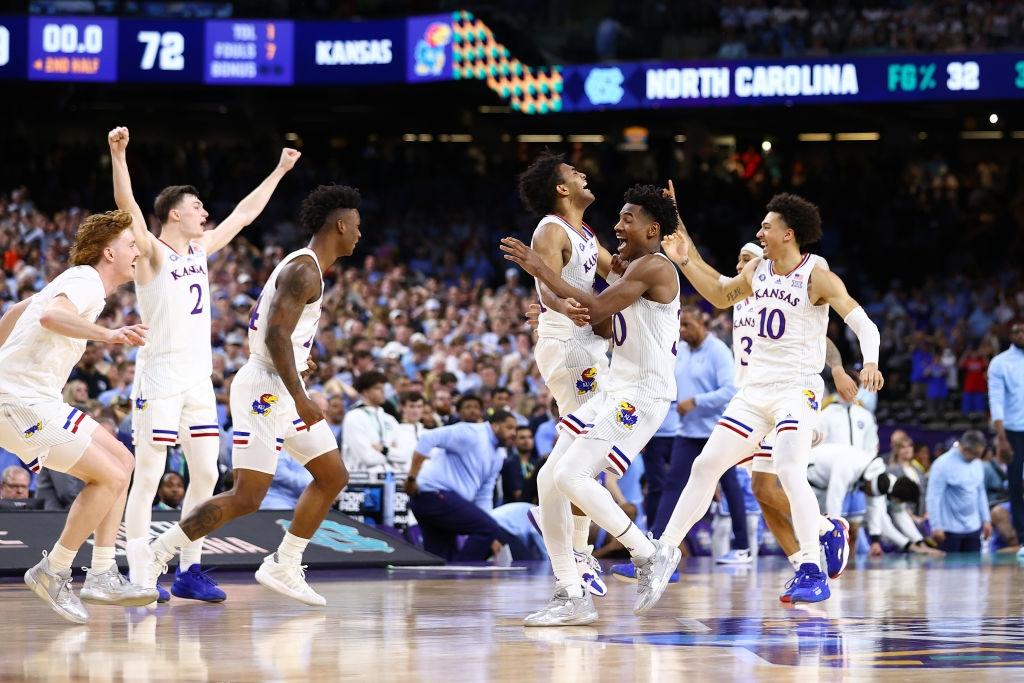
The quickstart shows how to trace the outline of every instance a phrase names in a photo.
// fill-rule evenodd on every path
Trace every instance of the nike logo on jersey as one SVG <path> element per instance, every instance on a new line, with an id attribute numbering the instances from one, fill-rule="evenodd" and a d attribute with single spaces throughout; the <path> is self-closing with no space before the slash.
<path id="1" fill-rule="evenodd" d="M 772 298 L 784 301 L 792 306 L 796 307 L 800 304 L 801 300 L 799 297 L 795 297 L 788 291 L 772 288 L 774 289 L 763 289 L 755 291 L 755 298 L 759 300 L 765 298 Z"/>
<path id="2" fill-rule="evenodd" d="M 178 270 L 171 270 L 172 280 L 176 281 L 188 275 L 206 275 L 207 271 L 200 265 L 191 265 Z"/>

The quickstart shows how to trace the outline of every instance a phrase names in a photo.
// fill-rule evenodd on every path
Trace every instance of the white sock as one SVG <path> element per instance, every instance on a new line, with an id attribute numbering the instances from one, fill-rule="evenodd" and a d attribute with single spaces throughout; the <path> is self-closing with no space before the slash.
<path id="1" fill-rule="evenodd" d="M 572 542 L 573 550 L 581 553 L 585 553 L 589 552 L 589 536 L 591 520 L 586 516 L 579 516 L 573 515 L 573 529 Z"/>
<path id="2" fill-rule="evenodd" d="M 565 584 L 561 583 L 556 583 L 556 591 L 560 589 L 565 589 L 567 592 L 569 597 L 574 598 L 582 598 L 585 593 L 585 589 L 582 584 L 578 582 Z"/>
<path id="3" fill-rule="evenodd" d="M 102 547 L 95 544 L 92 550 L 92 556 L 90 569 L 101 572 L 107 570 L 115 564 L 115 547 Z"/>
<path id="4" fill-rule="evenodd" d="M 631 522 L 626 531 L 616 537 L 627 549 L 630 553 L 631 557 L 645 559 L 650 558 L 655 552 L 655 547 L 649 538 L 634 524 Z"/>
<path id="5" fill-rule="evenodd" d="M 179 549 L 189 543 L 190 540 L 177 522 L 169 529 L 163 533 L 150 544 L 150 548 L 159 560 L 166 562 L 177 553 Z"/>
<path id="6" fill-rule="evenodd" d="M 310 540 L 301 538 L 286 532 L 277 551 L 278 557 L 278 561 L 282 563 L 301 564 L 302 555 Z"/>
<path id="7" fill-rule="evenodd" d="M 191 566 L 200 564 L 202 551 L 202 539 L 198 540 L 182 547 L 180 552 L 179 569 L 183 572 L 187 571 Z"/>
<path id="8" fill-rule="evenodd" d="M 798 551 L 787 557 L 794 570 L 798 570 L 801 563 L 802 553 Z"/>
<path id="9" fill-rule="evenodd" d="M 825 516 L 821 516 L 819 522 L 819 537 L 834 530 L 834 526 L 833 522 L 829 518 Z"/>
<path id="10" fill-rule="evenodd" d="M 48 563 L 51 571 L 60 574 L 70 571 L 71 566 L 77 553 L 77 550 L 71 550 L 64 547 L 58 541 L 48 555 Z"/>

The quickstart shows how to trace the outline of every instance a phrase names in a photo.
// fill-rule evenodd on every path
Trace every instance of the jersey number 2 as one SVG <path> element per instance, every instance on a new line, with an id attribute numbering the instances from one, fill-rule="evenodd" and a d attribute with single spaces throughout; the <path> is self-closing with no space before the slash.
<path id="1" fill-rule="evenodd" d="M 195 291 L 197 298 L 193 309 L 190 314 L 194 315 L 201 314 L 203 311 L 203 303 L 202 301 L 203 293 L 201 285 L 197 284 L 193 284 L 189 287 L 190 291 Z"/>

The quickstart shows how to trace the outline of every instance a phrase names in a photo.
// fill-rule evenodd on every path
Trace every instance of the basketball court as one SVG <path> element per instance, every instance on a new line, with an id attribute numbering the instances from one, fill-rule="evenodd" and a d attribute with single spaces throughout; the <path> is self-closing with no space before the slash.
<path id="1" fill-rule="evenodd" d="M 833 681 L 838 680 L 1013 680 L 1024 676 L 1024 598 L 1019 588 L 1023 573 L 1012 554 L 928 561 L 902 556 L 862 562 L 833 583 L 833 597 L 824 603 L 791 609 L 776 601 L 780 586 L 793 574 L 783 558 L 763 557 L 755 567 L 713 568 L 707 558 L 686 560 L 684 582 L 670 586 L 659 605 L 644 619 L 632 616 L 633 585 L 610 580 L 608 596 L 597 601 L 602 620 L 589 627 L 526 629 L 520 625 L 524 614 L 546 603 L 552 586 L 546 563 L 515 571 L 486 573 L 409 569 L 310 572 L 310 583 L 329 600 L 327 609 L 307 608 L 260 587 L 248 572 L 217 573 L 229 599 L 221 605 L 176 600 L 152 609 L 91 606 L 92 622 L 86 626 L 67 625 L 13 578 L 0 586 L 6 622 L 0 680 L 197 681 L 361 680 L 366 681 L 665 681 L 699 675 L 705 680 Z"/>

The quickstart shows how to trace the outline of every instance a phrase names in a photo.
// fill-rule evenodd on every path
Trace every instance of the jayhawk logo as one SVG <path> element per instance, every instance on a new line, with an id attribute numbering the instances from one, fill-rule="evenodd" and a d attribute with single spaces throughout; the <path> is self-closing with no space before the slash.
<path id="1" fill-rule="evenodd" d="M 807 389 L 803 390 L 803 394 L 807 399 L 808 403 L 812 410 L 817 411 L 819 410 L 819 405 L 815 393 L 811 390 Z"/>
<path id="2" fill-rule="evenodd" d="M 23 435 L 27 440 L 32 438 L 36 433 L 42 430 L 44 422 L 40 421 L 33 425 L 23 431 Z"/>
<path id="3" fill-rule="evenodd" d="M 269 415 L 271 412 L 271 406 L 278 402 L 278 396 L 271 394 L 262 394 L 259 398 L 252 403 L 252 414 L 261 415 Z"/>
<path id="4" fill-rule="evenodd" d="M 140 411 L 145 410 L 148 404 L 148 400 L 146 400 L 138 396 L 135 400 L 135 408 Z"/>
<path id="5" fill-rule="evenodd" d="M 625 401 L 620 401 L 618 406 L 617 421 L 628 429 L 632 429 L 638 421 L 638 416 L 636 413 L 637 408 L 630 403 Z"/>
<path id="6" fill-rule="evenodd" d="M 575 384 L 578 395 L 583 395 L 595 391 L 597 387 L 596 381 L 597 371 L 596 367 L 591 367 L 582 371 L 580 378 Z"/>

